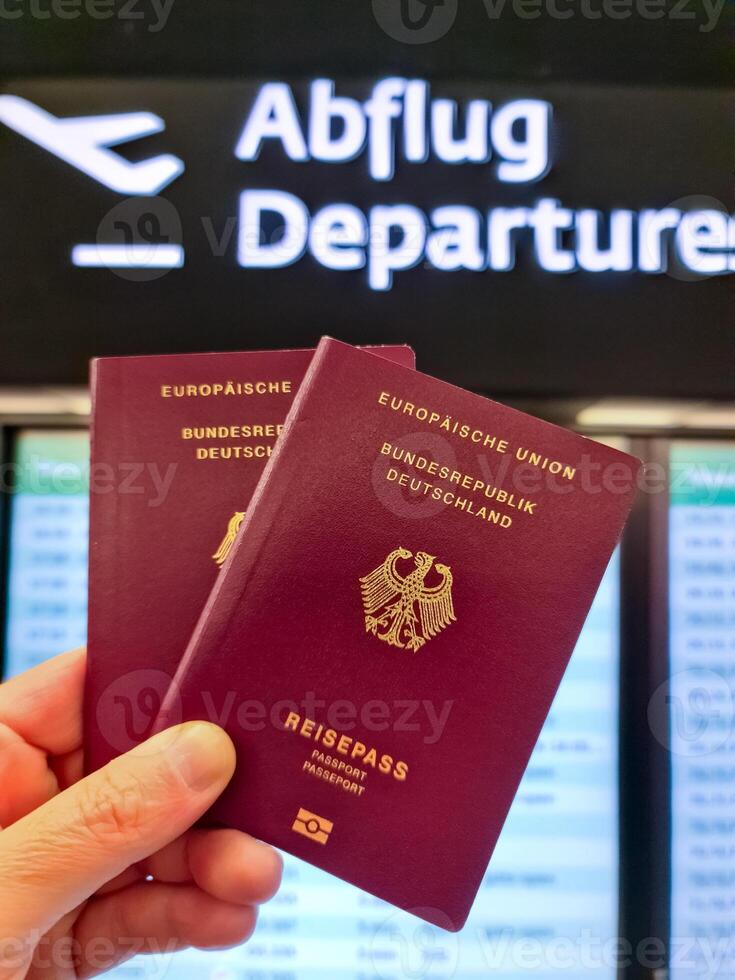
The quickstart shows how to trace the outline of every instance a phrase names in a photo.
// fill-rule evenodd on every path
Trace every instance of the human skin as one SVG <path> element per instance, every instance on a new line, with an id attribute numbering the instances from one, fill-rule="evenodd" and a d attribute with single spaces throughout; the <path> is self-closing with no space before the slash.
<path id="1" fill-rule="evenodd" d="M 165 730 L 91 775 L 82 777 L 82 701 L 86 654 L 83 649 L 60 655 L 0 686 L 0 980 L 71 980 L 101 973 L 137 952 L 166 952 L 189 947 L 222 948 L 246 941 L 255 927 L 257 906 L 272 897 L 281 882 L 281 858 L 272 848 L 237 830 L 191 828 L 227 785 L 235 768 L 235 749 L 225 732 L 210 723 L 192 722 Z"/>

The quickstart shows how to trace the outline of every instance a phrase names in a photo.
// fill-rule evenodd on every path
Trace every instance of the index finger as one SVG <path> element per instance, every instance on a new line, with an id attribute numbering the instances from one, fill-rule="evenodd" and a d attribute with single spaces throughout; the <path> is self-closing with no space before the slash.
<path id="1" fill-rule="evenodd" d="M 86 657 L 86 649 L 80 648 L 55 657 L 0 685 L 0 723 L 9 727 L 28 743 L 48 753 L 55 755 L 65 754 L 82 746 L 82 706 Z"/>

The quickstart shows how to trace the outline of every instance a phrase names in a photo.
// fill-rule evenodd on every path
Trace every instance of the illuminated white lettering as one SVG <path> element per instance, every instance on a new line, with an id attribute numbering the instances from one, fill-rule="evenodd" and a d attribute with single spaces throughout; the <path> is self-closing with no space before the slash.
<path id="1" fill-rule="evenodd" d="M 418 209 L 409 205 L 375 206 L 370 213 L 369 268 L 368 275 L 370 287 L 376 290 L 387 290 L 391 288 L 394 271 L 409 269 L 420 261 L 425 247 L 426 231 L 425 215 Z"/>
<path id="2" fill-rule="evenodd" d="M 548 103 L 537 100 L 525 99 L 511 102 L 498 109 L 493 116 L 491 126 L 493 148 L 504 159 L 498 166 L 498 180 L 510 183 L 519 183 L 537 180 L 544 176 L 549 166 L 549 134 L 551 114 L 551 107 Z M 518 129 L 522 129 L 522 136 L 518 136 Z"/>
<path id="3" fill-rule="evenodd" d="M 432 110 L 432 131 L 434 151 L 439 159 L 447 163 L 473 162 L 477 163 L 486 162 L 490 157 L 489 130 L 490 104 L 483 100 L 473 100 L 468 104 L 465 115 L 465 131 L 463 137 L 457 136 L 457 105 L 454 101 L 441 99 L 433 101 Z"/>
<path id="4" fill-rule="evenodd" d="M 729 216 L 715 209 L 705 209 L 686 213 L 682 218 L 676 233 L 676 246 L 680 260 L 690 270 L 701 275 L 715 275 L 725 273 L 728 268 L 728 256 L 725 251 L 728 247 L 729 231 Z"/>
<path id="5" fill-rule="evenodd" d="M 484 263 L 484 258 L 480 243 L 481 214 L 472 208 L 460 206 L 447 206 L 435 209 L 431 214 L 431 221 L 436 230 L 427 236 L 426 251 L 427 258 L 435 268 L 447 271 L 462 269 L 482 270 Z"/>
<path id="6" fill-rule="evenodd" d="M 303 202 L 293 195 L 277 190 L 250 190 L 240 194 L 240 217 L 238 243 L 238 262 L 244 268 L 279 268 L 292 264 L 302 256 L 306 245 L 309 223 L 309 213 Z M 263 241 L 263 214 L 271 212 L 282 218 L 282 234 L 273 242 Z"/>
<path id="7" fill-rule="evenodd" d="M 318 160 L 333 162 L 343 162 L 354 158 L 362 151 L 366 134 L 366 122 L 360 104 L 353 99 L 334 96 L 335 85 L 333 81 L 322 79 L 313 82 L 311 86 L 311 105 L 309 119 L 309 149 L 312 157 Z M 333 137 L 333 127 L 335 120 L 341 124 L 341 134 Z"/>
<path id="8" fill-rule="evenodd" d="M 600 228 L 603 222 L 603 216 L 597 211 L 585 209 L 578 212 L 576 220 L 577 238 L 577 261 L 582 269 L 592 272 L 617 271 L 630 271 L 633 267 L 633 213 L 626 210 L 614 210 L 610 216 L 609 246 L 606 250 L 599 246 Z"/>
<path id="9" fill-rule="evenodd" d="M 401 104 L 398 99 L 403 96 L 406 86 L 405 78 L 386 78 L 375 84 L 371 98 L 365 105 L 365 112 L 369 120 L 369 167 L 372 178 L 381 181 L 390 180 L 394 175 L 395 157 L 393 131 L 393 120 L 401 114 Z"/>
<path id="10" fill-rule="evenodd" d="M 571 210 L 562 207 L 558 201 L 551 199 L 540 199 L 530 213 L 529 222 L 534 231 L 534 244 L 537 260 L 540 266 L 547 271 L 560 273 L 573 271 L 576 266 L 574 253 L 561 245 L 559 233 L 573 228 L 574 214 Z"/>
<path id="11" fill-rule="evenodd" d="M 490 268 L 496 271 L 509 271 L 515 267 L 515 245 L 513 232 L 528 227 L 530 220 L 530 210 L 524 207 L 510 208 L 499 207 L 491 210 L 488 219 L 488 258 Z"/>
<path id="12" fill-rule="evenodd" d="M 665 231 L 675 229 L 681 219 L 682 213 L 678 209 L 670 208 L 659 210 L 644 209 L 639 215 L 638 238 L 638 266 L 641 271 L 656 273 L 665 272 L 668 265 L 663 236 Z"/>
<path id="13" fill-rule="evenodd" d="M 325 267 L 337 270 L 352 270 L 362 268 L 365 264 L 365 256 L 364 247 L 367 243 L 368 231 L 367 222 L 364 215 L 358 208 L 345 204 L 335 204 L 322 209 L 314 215 L 309 234 L 309 248 L 313 256 Z"/>
<path id="14" fill-rule="evenodd" d="M 262 86 L 246 122 L 235 150 L 235 154 L 238 159 L 249 161 L 257 159 L 260 153 L 263 141 L 267 139 L 276 139 L 280 141 L 285 152 L 290 159 L 297 161 L 308 160 L 308 153 L 294 99 L 289 84 L 271 82 Z"/>

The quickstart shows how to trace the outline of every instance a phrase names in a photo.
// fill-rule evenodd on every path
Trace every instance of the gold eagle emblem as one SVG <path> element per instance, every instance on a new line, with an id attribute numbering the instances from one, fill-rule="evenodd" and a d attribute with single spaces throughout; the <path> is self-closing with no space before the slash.
<path id="1" fill-rule="evenodd" d="M 435 557 L 423 551 L 412 552 L 400 547 L 390 553 L 382 564 L 360 580 L 366 630 L 390 645 L 417 651 L 430 638 L 434 637 L 456 619 L 453 606 L 452 591 L 453 577 L 449 566 L 435 561 Z M 441 577 L 439 584 L 427 588 L 425 580 L 432 567 Z M 397 568 L 397 562 L 412 559 L 416 568 L 403 575 Z"/>

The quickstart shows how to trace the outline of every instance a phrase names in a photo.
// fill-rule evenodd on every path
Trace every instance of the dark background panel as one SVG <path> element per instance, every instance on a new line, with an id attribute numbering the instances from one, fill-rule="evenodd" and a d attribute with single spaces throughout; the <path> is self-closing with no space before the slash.
<path id="1" fill-rule="evenodd" d="M 733 76 L 732 29 L 735 19 L 732 0 L 715 0 L 716 8 L 697 0 L 549 0 L 513 4 L 510 0 L 430 0 L 447 31 L 435 40 L 405 44 L 400 27 L 399 0 L 324 0 L 308 3 L 279 0 L 257 3 L 240 0 L 173 0 L 164 22 L 151 0 L 113 0 L 109 20 L 89 16 L 95 0 L 67 1 L 68 19 L 42 16 L 54 0 L 33 0 L 40 16 L 0 17 L 3 45 L 1 70 L 8 74 L 226 75 L 231 76 L 299 74 L 320 71 L 346 76 L 368 75 L 377 70 L 447 77 L 586 80 L 687 85 L 730 85 Z M 30 9 L 29 0 L 5 0 L 5 10 Z M 425 6 L 417 0 L 405 0 L 413 17 L 420 17 Z"/>
<path id="2" fill-rule="evenodd" d="M 149 109 L 164 117 L 167 131 L 119 150 L 133 159 L 171 151 L 186 161 L 186 172 L 162 192 L 162 198 L 126 200 L 5 127 L 0 130 L 0 167 L 14 178 L 4 184 L 4 230 L 0 252 L 4 288 L 0 297 L 0 383 L 84 381 L 90 355 L 311 345 L 325 332 L 353 342 L 408 341 L 416 347 L 422 369 L 464 386 L 505 396 L 585 396 L 603 394 L 728 398 L 733 380 L 725 367 L 735 356 L 733 276 L 691 281 L 691 277 L 619 273 L 554 275 L 538 269 L 526 246 L 513 272 L 441 272 L 423 266 L 397 275 L 389 293 L 369 290 L 364 270 L 346 273 L 326 270 L 308 255 L 285 270 L 244 270 L 236 262 L 238 198 L 244 188 L 271 187 L 297 194 L 312 211 L 329 202 L 346 201 L 366 210 L 378 203 L 411 203 L 427 211 L 440 204 L 469 204 L 484 212 L 496 205 L 530 204 L 543 195 L 575 208 L 703 207 L 718 202 L 732 212 L 735 195 L 731 158 L 735 96 L 727 90 L 547 84 L 536 82 L 432 81 L 432 96 L 491 99 L 495 105 L 524 96 L 548 99 L 554 106 L 551 171 L 536 184 L 502 184 L 494 177 L 493 165 L 400 164 L 392 182 L 370 181 L 365 156 L 344 164 L 290 162 L 279 145 L 268 145 L 253 164 L 235 159 L 234 148 L 260 83 L 252 81 L 97 80 L 9 81 L 5 88 L 61 116 Z M 111 215 L 137 216 L 160 204 L 162 228 L 186 247 L 186 266 L 146 282 L 136 273 L 72 268 L 71 245 L 105 239 Z M 366 100 L 378 75 L 360 81 L 337 80 L 338 92 Z M 302 115 L 308 106 L 307 83 L 293 83 Z M 213 251 L 212 236 L 224 245 Z"/>

